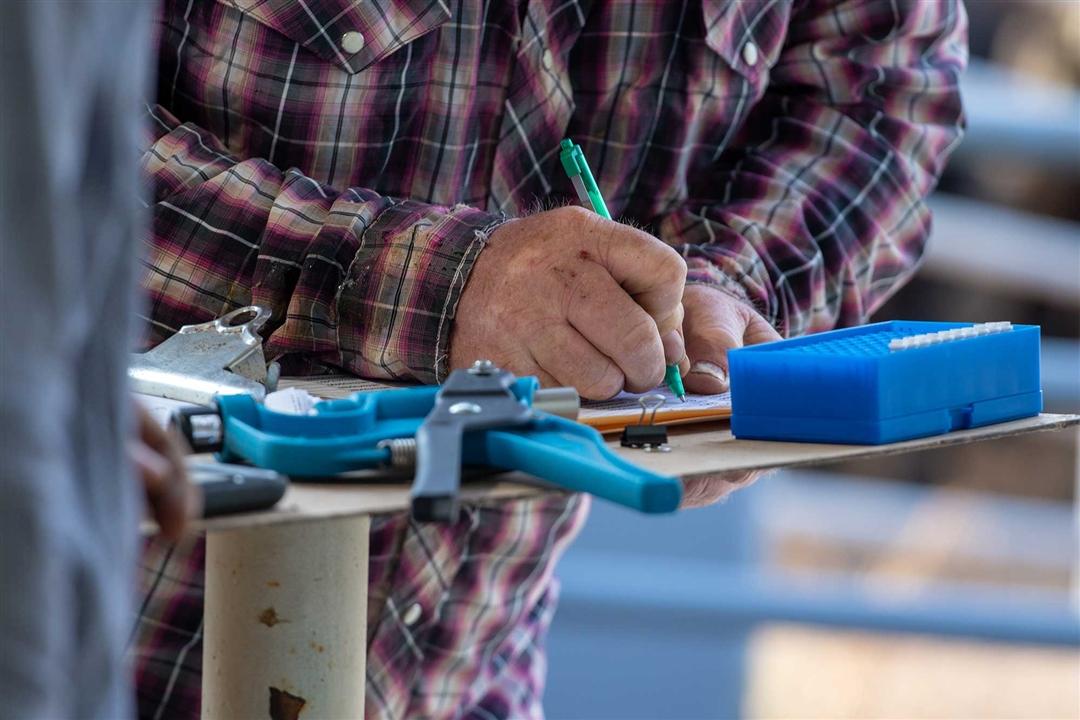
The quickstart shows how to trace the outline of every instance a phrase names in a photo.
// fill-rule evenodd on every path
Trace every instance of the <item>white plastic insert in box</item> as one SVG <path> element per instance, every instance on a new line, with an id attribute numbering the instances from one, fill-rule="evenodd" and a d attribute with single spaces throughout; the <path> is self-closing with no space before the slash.
<path id="1" fill-rule="evenodd" d="M 895 351 L 925 347 L 951 341 L 1010 331 L 1012 330 L 1012 323 L 1006 321 L 976 324 L 968 327 L 951 329 L 932 333 L 927 333 L 892 339 L 889 344 L 890 351 Z"/>

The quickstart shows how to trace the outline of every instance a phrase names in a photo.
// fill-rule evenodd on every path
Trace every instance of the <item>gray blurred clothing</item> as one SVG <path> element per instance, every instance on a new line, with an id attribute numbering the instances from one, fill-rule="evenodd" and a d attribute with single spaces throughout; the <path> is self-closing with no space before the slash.
<path id="1" fill-rule="evenodd" d="M 149 25 L 152 2 L 27 0 L 0 5 L 0 718 L 120 718 L 134 714 L 124 647 L 131 629 L 140 496 L 123 451 L 130 424 L 125 382 L 126 355 L 129 350 L 138 217 L 138 125 L 149 59 Z"/>

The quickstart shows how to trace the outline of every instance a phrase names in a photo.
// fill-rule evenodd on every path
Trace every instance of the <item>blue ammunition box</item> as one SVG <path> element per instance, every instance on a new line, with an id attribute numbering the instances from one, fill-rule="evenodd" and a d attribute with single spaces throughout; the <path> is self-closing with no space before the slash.
<path id="1" fill-rule="evenodd" d="M 998 323 L 985 324 L 895 321 L 839 330 L 730 351 L 729 356 L 733 433 L 737 438 L 859 444 L 879 444 L 938 434 L 1036 415 L 1042 410 L 1039 358 L 1040 327 Z"/>

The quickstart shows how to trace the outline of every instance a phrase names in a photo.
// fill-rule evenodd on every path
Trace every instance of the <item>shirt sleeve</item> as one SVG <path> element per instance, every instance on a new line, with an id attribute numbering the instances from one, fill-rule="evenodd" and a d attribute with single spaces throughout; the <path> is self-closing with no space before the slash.
<path id="1" fill-rule="evenodd" d="M 285 372 L 304 372 L 319 364 L 339 367 L 361 376 L 436 382 L 446 375 L 450 326 L 468 273 L 491 232 L 504 218 L 464 206 L 447 207 L 393 199 L 364 188 L 335 189 L 320 184 L 294 169 L 282 171 L 264 160 L 233 158 L 213 135 L 190 123 L 181 123 L 163 107 L 151 106 L 142 169 L 153 192 L 152 224 L 142 284 L 148 293 L 152 343 L 174 333 L 181 325 L 208 320 L 245 305 L 257 303 L 272 310 L 266 345 L 267 358 L 280 361 Z"/>
<path id="2" fill-rule="evenodd" d="M 934 186 L 949 153 L 961 137 L 963 124 L 958 79 L 966 63 L 966 17 L 960 1 L 809 0 L 792 11 L 788 35 L 761 100 L 752 108 L 729 147 L 717 159 L 709 179 L 714 199 L 691 198 L 661 222 L 660 235 L 681 249 L 689 267 L 688 282 L 712 284 L 751 302 L 787 337 L 863 322 L 913 273 L 924 250 L 931 220 L 924 199 Z"/>

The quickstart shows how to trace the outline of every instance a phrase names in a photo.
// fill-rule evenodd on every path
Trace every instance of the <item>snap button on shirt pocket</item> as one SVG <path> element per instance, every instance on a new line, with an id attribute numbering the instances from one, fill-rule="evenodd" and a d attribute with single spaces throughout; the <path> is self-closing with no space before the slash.
<path id="1" fill-rule="evenodd" d="M 361 33 L 355 31 L 345 32 L 341 39 L 341 47 L 346 53 L 353 54 L 360 52 L 363 48 L 366 41 Z"/>
<path id="2" fill-rule="evenodd" d="M 422 614 L 422 606 L 418 603 L 413 603 L 406 611 L 402 619 L 406 626 L 413 626 L 420 618 Z"/>
<path id="3" fill-rule="evenodd" d="M 759 52 L 757 46 L 752 42 L 747 42 L 742 49 L 742 56 L 744 61 L 748 66 L 752 67 L 757 64 L 759 57 Z"/>

